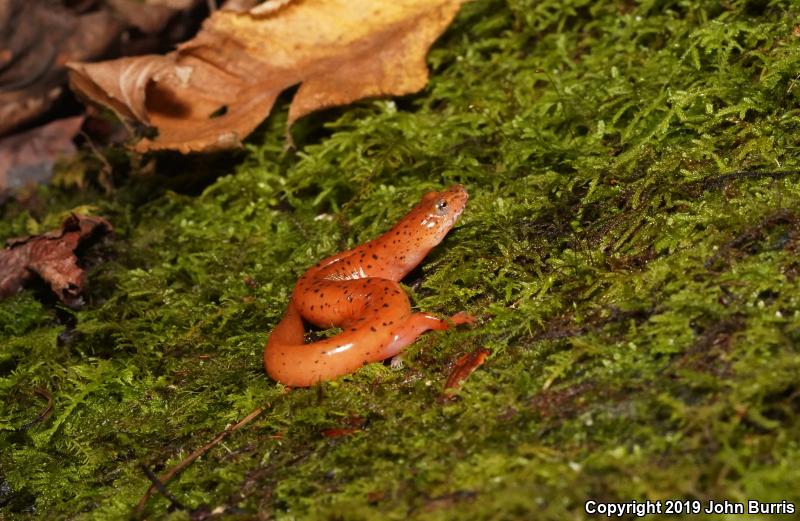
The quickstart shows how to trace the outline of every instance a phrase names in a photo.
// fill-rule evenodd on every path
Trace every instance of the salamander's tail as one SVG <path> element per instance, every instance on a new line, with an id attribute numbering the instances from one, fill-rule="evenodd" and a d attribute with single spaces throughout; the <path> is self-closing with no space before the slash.
<path id="1" fill-rule="evenodd" d="M 353 372 L 366 363 L 379 361 L 394 354 L 386 351 L 395 347 L 392 342 L 393 332 L 397 327 L 388 322 L 402 323 L 401 319 L 406 312 L 401 310 L 389 318 L 380 313 L 366 314 L 359 320 L 359 327 L 349 326 L 339 334 L 310 343 L 304 343 L 304 323 L 295 302 L 291 302 L 283 318 L 271 333 L 265 347 L 263 358 L 265 370 L 272 379 L 290 387 L 306 387 Z M 409 303 L 404 302 L 407 309 Z M 404 347 L 397 345 L 397 349 Z"/>
<path id="2" fill-rule="evenodd" d="M 290 301 L 287 311 L 282 319 L 271 333 L 269 337 L 263 353 L 264 366 L 267 373 L 274 379 L 274 371 L 276 362 L 275 357 L 276 351 L 287 346 L 296 346 L 304 343 L 304 328 L 301 316 L 294 305 L 294 301 Z"/>

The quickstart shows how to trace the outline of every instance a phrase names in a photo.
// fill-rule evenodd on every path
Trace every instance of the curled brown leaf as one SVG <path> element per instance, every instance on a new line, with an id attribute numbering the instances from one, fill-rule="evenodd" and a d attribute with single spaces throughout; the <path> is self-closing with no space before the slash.
<path id="1" fill-rule="evenodd" d="M 78 247 L 96 241 L 112 232 L 112 225 L 103 218 L 71 214 L 63 223 L 60 229 L 40 235 L 9 240 L 5 249 L 0 251 L 0 298 L 8 297 L 20 291 L 26 283 L 38 276 L 48 284 L 61 301 L 70 306 L 79 306 L 82 302 L 81 295 L 85 282 L 85 271 L 79 266 L 75 251 Z"/>
<path id="2" fill-rule="evenodd" d="M 289 125 L 308 113 L 323 108 L 346 104 L 365 97 L 409 94 L 424 88 L 429 74 L 424 60 L 430 46 L 451 22 L 463 0 L 299 0 L 288 2 L 272 1 L 270 9 L 257 7 L 249 12 L 216 11 L 204 24 L 199 34 L 166 56 L 151 55 L 96 63 L 69 63 L 71 87 L 85 99 L 112 109 L 121 117 L 157 128 L 159 136 L 140 140 L 135 147 L 139 152 L 168 149 L 184 152 L 209 151 L 235 147 L 268 115 L 277 96 L 286 88 L 300 83 L 289 110 Z"/>

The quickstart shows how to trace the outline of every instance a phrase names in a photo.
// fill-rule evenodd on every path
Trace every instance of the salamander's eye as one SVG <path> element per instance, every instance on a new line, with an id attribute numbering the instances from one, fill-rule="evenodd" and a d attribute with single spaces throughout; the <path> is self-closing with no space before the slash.
<path id="1" fill-rule="evenodd" d="M 448 204 L 446 200 L 442 199 L 442 200 L 437 201 L 436 206 L 435 205 L 438 214 L 440 215 L 444 215 L 445 214 L 447 210 Z"/>

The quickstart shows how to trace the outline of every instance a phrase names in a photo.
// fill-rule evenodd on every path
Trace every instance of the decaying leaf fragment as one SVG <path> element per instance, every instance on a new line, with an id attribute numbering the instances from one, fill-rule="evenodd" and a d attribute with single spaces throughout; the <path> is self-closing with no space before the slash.
<path id="1" fill-rule="evenodd" d="M 79 266 L 75 252 L 77 248 L 98 240 L 112 232 L 112 225 L 103 218 L 71 214 L 63 223 L 60 229 L 36 236 L 8 240 L 5 250 L 0 250 L 0 298 L 8 297 L 20 291 L 26 283 L 37 276 L 44 280 L 64 303 L 73 307 L 82 304 L 81 294 L 85 280 L 85 271 Z"/>
<path id="2" fill-rule="evenodd" d="M 85 118 L 81 115 L 54 121 L 27 131 L 0 138 L 0 202 L 11 192 L 25 185 L 48 182 L 52 175 L 55 163 L 58 158 L 76 152 L 72 140 L 79 131 Z"/>
<path id="3" fill-rule="evenodd" d="M 487 348 L 479 348 L 463 355 L 457 360 L 450 375 L 445 383 L 444 390 L 452 390 L 460 388 L 464 381 L 479 367 L 483 364 L 491 353 Z"/>
<path id="4" fill-rule="evenodd" d="M 171 148 L 185 153 L 236 147 L 268 115 L 277 96 L 290 85 L 301 84 L 290 106 L 289 124 L 317 109 L 346 104 L 365 97 L 414 93 L 425 86 L 428 76 L 425 57 L 430 46 L 450 23 L 464 0 L 296 0 L 277 3 L 271 11 L 257 7 L 247 13 L 218 11 L 206 20 L 199 34 L 166 56 L 149 55 L 95 63 L 69 63 L 71 87 L 84 98 L 112 109 L 120 116 L 158 129 L 158 137 L 139 141 L 135 148 L 140 152 Z"/>
<path id="5" fill-rule="evenodd" d="M 103 10 L 85 12 L 74 3 L 42 0 L 0 0 L 0 135 L 6 134 L 46 112 L 61 96 L 66 79 L 65 62 L 72 60 L 85 60 L 95 58 L 103 54 L 122 30 L 122 26 L 110 12 Z"/>

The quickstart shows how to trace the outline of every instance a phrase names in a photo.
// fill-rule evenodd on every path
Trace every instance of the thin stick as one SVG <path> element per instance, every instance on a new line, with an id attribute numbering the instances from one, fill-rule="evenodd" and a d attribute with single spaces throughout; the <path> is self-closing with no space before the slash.
<path id="1" fill-rule="evenodd" d="M 218 444 L 230 434 L 244 426 L 258 416 L 264 411 L 265 407 L 259 407 L 250 413 L 240 421 L 234 425 L 227 428 L 216 436 L 212 441 L 194 451 L 186 458 L 157 478 L 157 481 L 163 486 L 187 467 L 195 460 L 207 452 L 212 448 Z M 155 481 L 154 481 L 140 500 L 135 510 L 135 517 L 140 518 L 143 512 L 147 502 L 154 491 L 158 488 Z"/>
<path id="2" fill-rule="evenodd" d="M 19 431 L 24 431 L 45 420 L 52 414 L 53 408 L 53 398 L 51 393 L 46 388 L 34 388 L 34 393 L 47 400 L 47 403 L 43 410 L 38 414 L 36 418 L 26 423 L 19 428 Z"/>
<path id="3" fill-rule="evenodd" d="M 86 143 L 94 155 L 103 165 L 102 172 L 107 181 L 108 186 L 102 183 L 104 188 L 107 192 L 110 191 L 109 186 L 112 188 L 113 178 L 112 179 L 113 167 L 109 161 L 101 152 L 94 143 L 89 135 L 85 131 L 80 131 L 79 134 L 84 138 Z"/>
<path id="4" fill-rule="evenodd" d="M 165 486 L 153 472 L 145 465 L 141 463 L 140 467 L 142 470 L 158 491 L 172 503 L 172 508 L 177 509 L 184 509 L 185 507 L 178 501 L 176 497 L 167 490 Z"/>
<path id="5" fill-rule="evenodd" d="M 102 162 L 107 169 L 109 173 L 114 169 L 108 160 L 100 151 L 94 143 L 91 138 L 86 132 L 80 130 L 79 134 L 84 138 L 86 143 L 89 147 L 94 155 Z"/>

